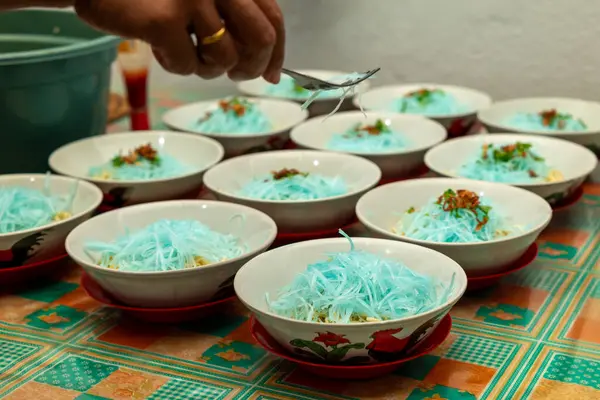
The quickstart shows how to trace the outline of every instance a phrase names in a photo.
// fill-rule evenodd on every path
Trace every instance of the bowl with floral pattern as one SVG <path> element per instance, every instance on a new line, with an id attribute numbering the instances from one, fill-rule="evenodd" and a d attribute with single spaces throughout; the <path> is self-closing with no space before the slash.
<path id="1" fill-rule="evenodd" d="M 56 259 L 60 259 L 65 253 L 65 239 L 71 230 L 91 217 L 102 201 L 102 192 L 93 184 L 73 178 L 50 174 L 9 174 L 0 176 L 0 188 L 4 191 L 2 209 L 3 214 L 2 221 L 4 233 L 0 233 L 0 270 L 14 269 L 21 267 L 33 274 L 30 270 L 34 265 L 51 264 Z M 28 224 L 21 221 L 33 219 L 37 224 Z M 18 197 L 19 201 L 11 200 Z M 15 214 L 15 208 L 20 211 Z M 23 205 L 27 202 L 28 206 Z"/>
<path id="2" fill-rule="evenodd" d="M 431 334 L 466 290 L 467 278 L 461 267 L 447 256 L 425 247 L 390 240 L 367 238 L 353 238 L 355 248 L 396 260 L 418 273 L 437 278 L 446 285 L 445 289 L 440 287 L 437 295 L 448 292 L 438 306 L 427 311 L 403 318 L 368 322 L 344 323 L 310 322 L 293 319 L 279 315 L 270 308 L 266 294 L 272 299 L 277 297 L 282 289 L 291 283 L 297 275 L 305 271 L 308 265 L 324 259 L 330 253 L 348 251 L 348 241 L 344 237 L 300 242 L 271 250 L 256 257 L 244 265 L 238 272 L 234 281 L 234 288 L 238 297 L 273 338 L 287 351 L 309 360 L 334 364 L 368 364 L 393 361 L 407 356 Z"/>
<path id="3" fill-rule="evenodd" d="M 478 90 L 464 87 L 431 83 L 413 83 L 415 84 L 394 85 L 377 87 L 355 97 L 354 104 L 369 111 L 380 111 L 419 115 L 432 119 L 445 127 L 449 138 L 463 136 L 471 132 L 475 126 L 477 112 L 491 106 L 492 100 L 489 95 Z"/>

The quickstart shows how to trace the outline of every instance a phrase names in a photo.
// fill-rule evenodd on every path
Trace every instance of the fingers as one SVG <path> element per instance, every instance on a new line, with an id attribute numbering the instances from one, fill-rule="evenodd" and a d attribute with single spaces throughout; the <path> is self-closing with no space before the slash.
<path id="1" fill-rule="evenodd" d="M 80 17 L 92 25 L 100 29 L 120 36 L 144 40 L 150 44 L 158 61 L 167 71 L 182 75 L 189 75 L 195 72 L 198 64 L 198 60 L 195 45 L 185 28 L 186 24 L 178 7 L 178 3 L 170 0 L 155 0 L 147 7 L 140 7 L 138 2 L 117 0 L 75 0 L 75 10 Z"/>
<path id="2" fill-rule="evenodd" d="M 195 2 L 192 19 L 198 43 L 198 54 L 200 62 L 197 68 L 196 73 L 203 78 L 208 79 L 214 78 L 233 68 L 238 62 L 238 55 L 236 47 L 230 33 L 226 31 L 224 35 L 217 41 L 213 43 L 202 44 L 202 40 L 215 34 L 222 28 L 224 24 L 215 6 L 215 0 L 204 0 Z"/>
<path id="3" fill-rule="evenodd" d="M 196 74 L 207 79 L 216 77 L 227 71 L 231 79 L 238 80 L 252 79 L 261 76 L 273 83 L 278 82 L 284 58 L 285 33 L 282 14 L 275 0 L 154 0 L 141 7 L 139 1 L 107 0 L 74 0 L 75 9 L 80 17 L 99 29 L 124 37 L 142 39 L 150 44 L 159 63 L 168 71 L 183 75 Z M 224 24 L 227 31 L 220 39 L 211 43 L 202 43 L 203 38 L 211 37 L 222 28 Z M 196 45 L 187 30 L 191 25 L 197 39 Z"/>
<path id="4" fill-rule="evenodd" d="M 155 39 L 151 42 L 153 52 L 157 60 L 162 67 L 169 72 L 181 75 L 190 75 L 196 73 L 200 63 L 198 59 L 195 46 L 187 31 L 180 26 L 169 26 L 162 30 L 162 35 L 157 35 Z"/>
<path id="5" fill-rule="evenodd" d="M 272 53 L 277 40 L 276 32 L 274 27 L 254 0 L 222 0 L 218 2 L 219 11 L 232 35 L 238 44 L 238 53 L 239 57 L 238 64 L 228 72 L 228 76 L 233 80 L 253 79 L 262 75 L 269 65 Z"/>
<path id="6" fill-rule="evenodd" d="M 283 15 L 276 1 L 274 0 L 255 0 L 256 3 L 265 15 L 272 25 L 276 34 L 276 41 L 272 51 L 271 58 L 263 75 L 264 79 L 275 84 L 279 82 L 280 78 L 281 68 L 283 67 L 285 52 L 285 31 Z"/>

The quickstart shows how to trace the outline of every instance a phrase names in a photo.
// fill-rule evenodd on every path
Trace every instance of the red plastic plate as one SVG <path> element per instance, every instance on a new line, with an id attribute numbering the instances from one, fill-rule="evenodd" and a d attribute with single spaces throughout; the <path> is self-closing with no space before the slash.
<path id="1" fill-rule="evenodd" d="M 487 288 L 494 285 L 499 282 L 499 280 L 506 276 L 516 272 L 531 264 L 536 258 L 538 254 L 538 245 L 534 242 L 518 260 L 507 270 L 500 273 L 485 276 L 473 277 L 468 277 L 467 291 L 472 291 Z"/>
<path id="2" fill-rule="evenodd" d="M 179 323 L 194 320 L 205 317 L 214 313 L 220 309 L 220 307 L 237 298 L 236 295 L 214 301 L 192 306 L 173 308 L 144 308 L 121 305 L 117 301 L 113 300 L 109 294 L 103 290 L 101 286 L 85 273 L 82 273 L 81 280 L 81 285 L 90 297 L 106 306 L 120 310 L 130 316 L 144 321 L 156 323 Z"/>
<path id="3" fill-rule="evenodd" d="M 583 187 L 579 186 L 570 196 L 560 201 L 552 206 L 553 211 L 560 211 L 568 208 L 574 205 L 583 197 L 584 193 Z"/>
<path id="4" fill-rule="evenodd" d="M 413 173 L 408 176 L 401 178 L 397 178 L 383 179 L 379 182 L 378 186 L 381 186 L 390 183 L 402 181 L 406 180 L 422 178 L 425 175 L 431 171 L 424 165 L 423 164 L 420 168 Z"/>
<path id="5" fill-rule="evenodd" d="M 278 234 L 274 242 L 273 247 L 280 246 L 293 243 L 302 241 L 335 237 L 339 237 L 339 228 L 335 228 L 333 229 L 314 232 L 296 233 L 278 233 Z M 355 217 L 352 221 L 340 229 L 346 231 L 352 228 L 352 227 L 359 222 Z"/>
<path id="6" fill-rule="evenodd" d="M 67 259 L 68 255 L 66 253 L 48 259 L 20 266 L 0 269 L 0 285 L 4 287 L 8 285 L 13 285 L 21 283 L 33 281 L 41 278 L 45 278 L 62 273 L 68 265 Z"/>

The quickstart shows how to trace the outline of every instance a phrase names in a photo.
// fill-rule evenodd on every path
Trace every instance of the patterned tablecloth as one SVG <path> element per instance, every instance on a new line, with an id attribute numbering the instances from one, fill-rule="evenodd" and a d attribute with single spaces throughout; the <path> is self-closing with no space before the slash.
<path id="1" fill-rule="evenodd" d="M 346 382 L 316 378 L 272 357 L 254 343 L 248 331 L 248 313 L 237 303 L 222 317 L 177 326 L 153 326 L 120 317 L 119 313 L 102 307 L 86 295 L 78 283 L 79 274 L 75 266 L 67 277 L 44 286 L 0 297 L 0 399 L 39 400 L 162 399 L 166 400 L 201 399 L 391 399 L 429 400 L 498 399 L 600 399 L 600 273 L 598 237 L 600 230 L 600 184 L 586 184 L 584 197 L 573 208 L 555 213 L 551 226 L 540 236 L 540 256 L 531 266 L 506 279 L 498 286 L 477 295 L 466 295 L 452 311 L 454 326 L 447 341 L 433 353 L 411 362 L 392 374 L 371 382 Z M 194 94 L 159 95 L 153 102 L 155 116 L 169 107 L 193 99 Z M 126 120 L 112 130 L 126 129 Z"/>

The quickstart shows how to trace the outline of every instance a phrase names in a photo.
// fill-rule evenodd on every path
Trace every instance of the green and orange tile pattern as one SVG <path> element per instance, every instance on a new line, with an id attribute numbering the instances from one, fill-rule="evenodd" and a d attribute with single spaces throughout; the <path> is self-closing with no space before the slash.
<path id="1" fill-rule="evenodd" d="M 148 325 L 122 316 L 116 311 L 104 308 L 87 297 L 78 283 L 79 274 L 76 268 L 60 281 L 24 291 L 0 296 L 0 398 L 11 400 L 75 400 L 132 399 L 170 400 L 227 399 L 251 400 L 348 399 L 470 400 L 475 399 L 600 399 L 600 247 L 597 239 L 600 233 L 600 184 L 587 184 L 583 199 L 570 209 L 556 213 L 552 223 L 539 240 L 540 255 L 531 266 L 503 280 L 500 285 L 479 293 L 466 295 L 452 312 L 454 322 L 453 331 L 443 345 L 431 354 L 413 361 L 391 374 L 369 383 L 327 380 L 312 376 L 272 357 L 256 344 L 250 336 L 248 314 L 240 304 L 232 304 L 218 320 L 199 321 L 175 326 Z M 166 107 L 191 98 L 163 99 L 157 101 Z"/>

